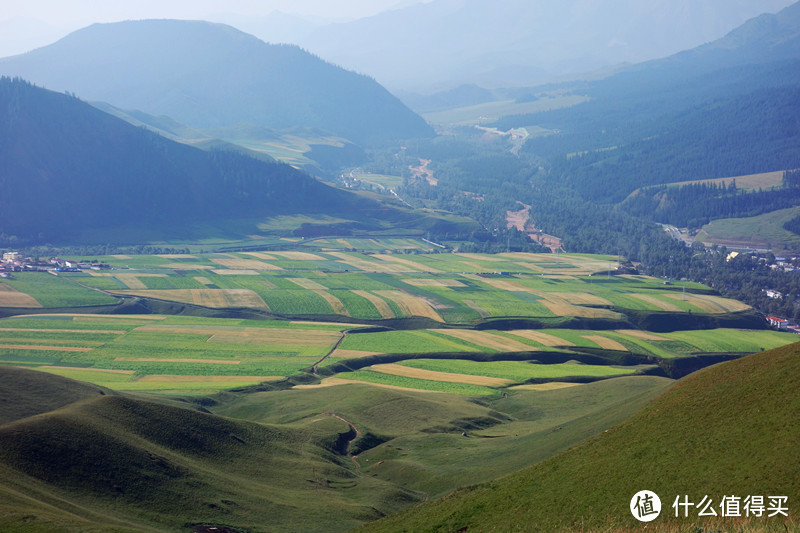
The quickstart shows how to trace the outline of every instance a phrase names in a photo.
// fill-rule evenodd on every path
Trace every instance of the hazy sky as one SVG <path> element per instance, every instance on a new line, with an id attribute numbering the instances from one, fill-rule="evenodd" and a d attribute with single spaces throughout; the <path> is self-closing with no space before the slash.
<path id="1" fill-rule="evenodd" d="M 353 19 L 372 15 L 391 8 L 429 0 L 134 0 L 0 0 L 0 57 L 24 52 L 36 47 L 49 44 L 70 32 L 97 22 L 110 22 L 133 19 L 160 18 L 199 19 L 218 21 L 228 20 L 230 15 L 265 16 L 275 10 L 310 17 L 328 19 Z"/>

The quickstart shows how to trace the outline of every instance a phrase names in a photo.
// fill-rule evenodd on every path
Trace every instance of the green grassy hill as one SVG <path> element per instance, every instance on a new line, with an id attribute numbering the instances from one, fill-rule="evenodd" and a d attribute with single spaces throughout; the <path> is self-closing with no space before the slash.
<path id="1" fill-rule="evenodd" d="M 203 524 L 226 525 L 248 531 L 343 530 L 394 511 L 416 498 L 414 494 L 368 476 L 357 480 L 353 463 L 334 452 L 339 435 L 350 431 L 345 423 L 329 416 L 299 430 L 232 420 L 196 411 L 120 396 L 97 394 L 51 411 L 0 425 L 0 513 L 5 530 L 35 531 L 90 530 L 181 530 Z M 29 387 L 40 390 L 63 385 L 64 379 L 28 371 L 10 370 L 28 376 L 13 383 L 5 378 L 2 383 L 15 393 Z M 0 411 L 4 411 L 14 402 L 2 402 Z M 36 410 L 46 409 L 46 400 Z"/>
<path id="2" fill-rule="evenodd" d="M 630 530 L 640 526 L 628 509 L 631 497 L 641 489 L 657 492 L 664 506 L 660 515 L 649 527 L 656 530 L 705 531 L 697 510 L 691 510 L 688 518 L 675 518 L 672 505 L 678 495 L 698 504 L 705 495 L 712 499 L 719 515 L 722 496 L 762 496 L 787 496 L 790 519 L 796 529 L 800 491 L 800 427 L 795 423 L 800 413 L 800 345 L 795 344 L 705 369 L 686 378 L 626 422 L 561 455 L 491 483 L 473 487 L 368 526 L 368 531 L 546 531 L 569 530 L 596 531 Z M 752 519 L 712 518 L 714 528 L 748 527 L 757 530 L 785 530 L 781 517 Z"/>

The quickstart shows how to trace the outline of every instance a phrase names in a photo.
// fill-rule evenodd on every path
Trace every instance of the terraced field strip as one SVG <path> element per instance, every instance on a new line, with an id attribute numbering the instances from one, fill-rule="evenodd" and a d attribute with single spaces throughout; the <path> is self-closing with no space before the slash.
<path id="1" fill-rule="evenodd" d="M 27 332 L 37 332 L 60 333 L 78 333 L 101 334 L 114 334 L 121 335 L 128 332 L 124 330 L 99 330 L 77 329 L 56 329 L 34 328 L 0 328 L 0 332 L 4 331 Z"/>
<path id="2" fill-rule="evenodd" d="M 293 389 L 307 390 L 345 385 L 365 385 L 403 391 L 425 392 L 436 393 L 445 393 L 445 391 L 425 390 L 386 384 L 353 379 L 347 379 L 336 377 L 329 377 L 322 380 L 319 384 L 307 385 L 296 385 Z"/>
<path id="3" fill-rule="evenodd" d="M 482 346 L 503 352 L 524 352 L 533 350 L 532 346 L 514 340 L 503 336 L 482 331 L 454 329 L 433 329 L 434 332 L 467 341 L 477 345 Z"/>
<path id="4" fill-rule="evenodd" d="M 77 352 L 88 352 L 94 349 L 93 348 L 81 347 L 55 346 L 33 345 L 5 344 L 0 344 L 0 349 L 26 350 L 41 351 Z"/>
<path id="5" fill-rule="evenodd" d="M 654 296 L 640 293 L 627 293 L 626 295 L 637 299 L 649 304 L 654 307 L 663 311 L 674 312 L 682 312 L 681 308 L 675 305 L 660 299 Z"/>
<path id="6" fill-rule="evenodd" d="M 453 279 L 423 278 L 415 279 L 414 277 L 409 279 L 402 279 L 403 282 L 416 287 L 441 287 L 445 288 L 464 287 L 467 285 L 457 280 Z"/>
<path id="7" fill-rule="evenodd" d="M 383 298 L 364 290 L 352 290 L 353 293 L 366 299 L 374 306 L 382 318 L 386 319 L 391 318 L 396 318 L 395 314 L 387 302 Z"/>
<path id="8" fill-rule="evenodd" d="M 104 373 L 126 375 L 132 375 L 137 372 L 133 370 L 101 369 L 97 368 L 72 367 L 49 365 L 47 366 L 42 366 L 37 368 L 41 370 L 59 370 L 83 372 L 89 372 Z"/>
<path id="9" fill-rule="evenodd" d="M 415 316 L 431 318 L 433 320 L 444 323 L 444 319 L 424 300 L 420 298 L 401 291 L 388 290 L 373 291 L 379 296 L 390 300 L 396 304 L 404 315 L 409 316 Z"/>
<path id="10" fill-rule="evenodd" d="M 629 351 L 627 347 L 615 340 L 599 335 L 589 335 L 587 336 L 583 336 L 583 338 L 595 343 L 602 348 L 612 350 L 625 351 Z"/>
<path id="11" fill-rule="evenodd" d="M 326 291 L 329 289 L 313 280 L 305 278 L 285 278 L 288 280 L 302 288 L 317 291 Z"/>
<path id="12" fill-rule="evenodd" d="M 407 267 L 403 267 L 386 262 L 381 262 L 373 261 L 355 256 L 354 255 L 340 252 L 327 252 L 332 256 L 336 257 L 340 262 L 360 270 L 387 273 L 404 273 L 415 272 L 415 270 L 411 270 Z"/>
<path id="13" fill-rule="evenodd" d="M 0 283 L 0 307 L 23 308 L 39 308 L 43 307 L 40 303 L 31 296 L 17 290 L 5 283 Z"/>
<path id="14" fill-rule="evenodd" d="M 513 330 L 508 332 L 508 333 L 534 341 L 548 347 L 565 347 L 576 346 L 572 342 L 553 335 L 537 331 L 529 330 Z"/>
<path id="15" fill-rule="evenodd" d="M 390 254 L 375 254 L 372 256 L 383 260 L 398 263 L 423 272 L 436 273 L 442 273 L 443 271 L 426 265 Z"/>
<path id="16" fill-rule="evenodd" d="M 436 381 L 455 383 L 460 383 L 485 386 L 496 387 L 502 386 L 514 383 L 513 380 L 501 378 L 435 371 L 409 367 L 397 364 L 381 364 L 369 367 L 370 370 L 386 374 Z"/>
<path id="17" fill-rule="evenodd" d="M 35 343 L 43 345 L 74 344 L 76 343 L 94 346 L 102 346 L 106 344 L 105 342 L 67 340 L 38 339 L 20 338 L 0 338 L 0 343 L 13 343 L 18 342 Z M 54 348 L 58 348 L 56 345 Z"/>
<path id="18" fill-rule="evenodd" d="M 116 357 L 114 361 L 139 362 L 168 362 L 172 363 L 205 364 L 237 365 L 241 364 L 241 361 L 237 360 L 223 359 L 203 359 L 181 358 L 164 358 L 132 357 Z"/>
<path id="19" fill-rule="evenodd" d="M 198 376 L 176 375 L 146 375 L 135 381 L 140 382 L 175 382 L 208 383 L 225 382 L 246 383 L 281 380 L 286 376 Z"/>
<path id="20" fill-rule="evenodd" d="M 228 269 L 235 270 L 273 271 L 280 271 L 284 269 L 266 262 L 251 259 L 247 259 L 236 257 L 232 257 L 230 258 L 211 258 L 211 261 Z"/>
<path id="21" fill-rule="evenodd" d="M 545 391 L 557 390 L 582 385 L 579 383 L 552 382 L 536 384 L 527 384 L 509 387 L 509 390 Z"/>
<path id="22" fill-rule="evenodd" d="M 613 304 L 606 299 L 599 296 L 587 293 L 575 292 L 554 292 L 552 293 L 541 293 L 544 294 L 551 294 L 571 304 L 579 305 L 600 306 L 612 306 Z"/>
<path id="23" fill-rule="evenodd" d="M 136 328 L 135 332 L 142 332 L 171 334 L 209 335 L 207 342 L 242 344 L 287 345 L 322 346 L 334 345 L 342 336 L 341 331 L 331 330 L 322 330 L 295 328 L 278 328 L 230 327 L 153 325 Z"/>
<path id="24" fill-rule="evenodd" d="M 326 290 L 313 290 L 313 292 L 324 299 L 332 308 L 334 313 L 340 315 L 349 317 L 351 316 L 345 305 L 335 296 Z"/>
<path id="25" fill-rule="evenodd" d="M 278 256 L 289 260 L 300 261 L 325 261 L 325 258 L 311 253 L 306 252 L 294 251 L 282 251 L 280 252 L 271 252 L 272 255 Z"/>
<path id="26" fill-rule="evenodd" d="M 705 312 L 715 314 L 743 311 L 750 309 L 750 306 L 741 302 L 735 300 L 723 298 L 711 295 L 700 295 L 689 293 L 684 294 L 665 294 L 666 297 L 676 300 L 685 301 Z"/>
<path id="27" fill-rule="evenodd" d="M 250 289 L 152 289 L 150 290 L 123 290 L 114 292 L 123 294 L 191 304 L 214 308 L 245 308 L 270 309 L 259 295 Z"/>
<path id="28" fill-rule="evenodd" d="M 667 341 L 672 339 L 652 333 L 640 330 L 616 330 L 617 333 L 630 337 L 642 340 L 649 341 Z"/>

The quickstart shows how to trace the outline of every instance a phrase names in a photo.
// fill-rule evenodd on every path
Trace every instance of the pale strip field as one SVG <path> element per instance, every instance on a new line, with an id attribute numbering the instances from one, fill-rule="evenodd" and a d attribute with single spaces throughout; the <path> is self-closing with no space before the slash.
<path id="1" fill-rule="evenodd" d="M 329 252 L 329 255 L 336 257 L 338 261 L 364 271 L 370 271 L 386 273 L 405 273 L 416 272 L 416 270 L 411 269 L 383 261 L 381 262 L 364 259 L 340 252 Z"/>
<path id="2" fill-rule="evenodd" d="M 402 279 L 403 282 L 416 287 L 441 287 L 445 288 L 462 287 L 466 286 L 461 281 L 453 279 L 420 278 L 422 279 Z"/>
<path id="3" fill-rule="evenodd" d="M 25 317 L 36 318 L 53 317 L 66 316 L 73 317 L 72 320 L 79 321 L 85 320 L 90 322 L 92 318 L 103 319 L 101 322 L 110 321 L 108 322 L 119 321 L 127 321 L 131 319 L 151 321 L 156 321 L 163 320 L 167 317 L 158 315 L 149 315 L 133 314 L 127 315 L 91 314 L 57 313 L 50 313 L 46 314 L 18 315 L 16 317 Z"/>
<path id="4" fill-rule="evenodd" d="M 0 338 L 0 343 L 13 344 L 13 343 L 22 341 L 36 343 L 44 345 L 73 344 L 77 342 L 94 346 L 102 346 L 107 343 L 101 342 L 88 341 L 60 340 L 27 338 L 23 339 L 19 338 Z M 56 346 L 53 346 L 53 349 L 60 349 Z"/>
<path id="5" fill-rule="evenodd" d="M 132 259 L 132 257 L 128 255 L 116 254 L 118 255 L 112 255 L 111 257 L 122 260 L 128 260 Z"/>
<path id="6" fill-rule="evenodd" d="M 540 302 L 551 311 L 555 316 L 593 318 L 602 318 L 617 319 L 622 316 L 615 312 L 606 309 L 602 309 L 578 306 L 569 303 L 554 296 Z"/>
<path id="7" fill-rule="evenodd" d="M 18 291 L 9 285 L 4 283 L 0 283 L 0 307 L 29 308 L 41 308 L 42 306 L 39 302 L 29 295 L 22 292 Z"/>
<path id="8" fill-rule="evenodd" d="M 343 329 L 358 327 L 366 327 L 362 324 L 358 324 L 339 322 L 326 322 L 310 321 L 297 320 L 288 322 L 293 325 L 312 325 L 335 326 L 339 327 Z"/>
<path id="9" fill-rule="evenodd" d="M 119 370 L 111 369 L 89 368 L 79 367 L 57 366 L 41 366 L 37 368 L 44 370 L 49 369 L 70 370 L 84 372 L 90 372 L 107 373 L 127 375 L 132 375 L 137 372 L 134 370 Z"/>
<path id="10" fill-rule="evenodd" d="M 548 294 L 551 294 L 562 299 L 571 304 L 579 305 L 604 306 L 611 306 L 614 304 L 602 297 L 587 293 L 583 293 L 577 292 L 573 293 L 565 292 L 560 292 L 548 293 L 542 292 L 540 295 L 544 296 Z"/>
<path id="11" fill-rule="evenodd" d="M 750 309 L 750 306 L 741 302 L 735 300 L 723 298 L 711 295 L 702 295 L 687 293 L 685 294 L 666 294 L 668 298 L 685 301 L 694 306 L 706 312 L 715 314 L 742 311 Z"/>
<path id="12" fill-rule="evenodd" d="M 124 357 L 117 357 L 114 361 L 135 362 L 163 362 L 186 363 L 209 364 L 237 365 L 241 364 L 241 361 L 235 360 L 203 359 L 179 358 L 146 358 Z"/>
<path id="13" fill-rule="evenodd" d="M 406 387 L 402 387 L 393 385 L 382 384 L 358 380 L 352 380 L 335 377 L 330 377 L 322 380 L 319 384 L 307 385 L 297 385 L 292 388 L 297 389 L 313 389 L 344 385 L 364 385 L 403 391 L 408 391 L 418 393 L 443 394 L 448 394 L 447 392 L 428 390 L 423 390 Z"/>
<path id="14" fill-rule="evenodd" d="M 382 290 L 374 292 L 375 294 L 393 301 L 405 315 L 412 316 L 427 317 L 439 322 L 444 322 L 441 316 L 424 300 L 418 297 L 396 290 Z"/>
<path id="15" fill-rule="evenodd" d="M 218 275 L 227 276 L 258 276 L 260 275 L 258 271 L 245 269 L 239 270 L 232 270 L 212 269 L 211 272 Z"/>
<path id="16" fill-rule="evenodd" d="M 353 293 L 366 299 L 374 306 L 382 318 L 396 318 L 396 316 L 389 305 L 385 300 L 378 296 L 363 290 L 352 290 Z"/>
<path id="17" fill-rule="evenodd" d="M 535 348 L 529 345 L 503 336 L 482 331 L 472 330 L 465 330 L 435 329 L 431 331 L 464 340 L 482 346 L 502 351 L 511 352 L 522 352 L 531 351 Z"/>
<path id="18" fill-rule="evenodd" d="M 463 300 L 462 302 L 470 308 L 475 311 L 483 318 L 491 316 L 491 313 L 486 310 L 479 305 L 475 302 L 471 300 Z"/>
<path id="19" fill-rule="evenodd" d="M 644 331 L 638 330 L 617 330 L 616 332 L 626 336 L 642 340 L 649 341 L 668 341 L 672 339 L 652 333 Z"/>
<path id="20" fill-rule="evenodd" d="M 497 256 L 487 255 L 479 255 L 468 253 L 457 253 L 453 255 L 455 255 L 462 258 L 475 260 L 476 259 L 483 261 L 492 262 L 503 262 L 507 260 L 498 256 L 506 254 L 497 254 Z"/>
<path id="21" fill-rule="evenodd" d="M 117 291 L 118 293 L 177 302 L 185 303 L 207 307 L 216 308 L 244 307 L 248 308 L 269 309 L 267 305 L 259 295 L 250 289 L 167 289 L 163 290 L 147 290 L 143 291 L 131 290 Z"/>
<path id="22" fill-rule="evenodd" d="M 345 305 L 335 296 L 329 292 L 327 290 L 313 290 L 311 291 L 324 299 L 331 307 L 334 313 L 340 315 L 349 317 L 351 316 Z"/>
<path id="23" fill-rule="evenodd" d="M 507 385 L 514 382 L 513 380 L 491 377 L 462 374 L 427 370 L 409 367 L 397 364 L 380 364 L 369 367 L 368 369 L 386 374 L 436 381 L 486 386 L 500 386 Z"/>
<path id="24" fill-rule="evenodd" d="M 128 332 L 124 330 L 94 330 L 72 329 L 43 329 L 21 328 L 0 328 L 0 331 L 32 332 L 43 332 L 66 333 L 80 333 L 103 334 L 114 334 L 121 335 Z"/>
<path id="25" fill-rule="evenodd" d="M 274 255 L 262 252 L 243 252 L 243 255 L 248 255 L 260 260 L 275 260 L 277 259 Z"/>
<path id="26" fill-rule="evenodd" d="M 305 278 L 285 278 L 288 280 L 302 288 L 317 291 L 326 291 L 329 289 L 313 280 Z"/>
<path id="27" fill-rule="evenodd" d="M 260 280 L 261 284 L 268 289 L 269 289 L 273 290 L 278 288 L 276 285 L 271 282 L 267 280 Z"/>
<path id="28" fill-rule="evenodd" d="M 280 252 L 271 252 L 271 254 L 282 257 L 289 260 L 300 261 L 325 261 L 325 258 L 321 257 L 321 256 L 306 252 L 294 251 L 284 251 Z"/>
<path id="29" fill-rule="evenodd" d="M 534 341 L 548 347 L 555 347 L 574 346 L 574 343 L 556 336 L 532 330 L 513 330 L 508 332 L 508 333 Z"/>
<path id="30" fill-rule="evenodd" d="M 535 294 L 542 292 L 527 287 L 516 281 L 490 278 L 478 278 L 480 281 L 497 289 L 508 292 L 525 292 Z"/>
<path id="31" fill-rule="evenodd" d="M 580 385 L 579 383 L 557 382 L 547 382 L 549 383 L 533 384 L 527 384 L 509 387 L 509 390 L 545 391 L 557 390 L 561 389 L 568 388 Z"/>
<path id="32" fill-rule="evenodd" d="M 0 344 L 0 349 L 30 350 L 37 351 L 49 351 L 72 352 L 88 352 L 94 349 L 93 348 L 83 347 L 52 346 L 36 345 Z"/>
<path id="33" fill-rule="evenodd" d="M 215 268 L 213 266 L 188 263 L 170 263 L 168 264 L 160 265 L 161 268 L 166 268 L 174 270 L 193 270 L 191 271 L 200 270 L 212 270 Z"/>
<path id="34" fill-rule="evenodd" d="M 540 265 L 531 262 L 531 263 L 520 262 L 516 262 L 512 264 L 522 267 L 533 272 L 542 272 L 540 273 L 548 272 Z"/>
<path id="35" fill-rule="evenodd" d="M 286 378 L 283 376 L 198 376 L 176 375 L 148 375 L 136 380 L 138 382 L 163 382 L 200 383 L 231 382 L 244 382 L 246 383 L 253 382 L 274 381 Z"/>
<path id="36" fill-rule="evenodd" d="M 629 351 L 627 347 L 617 341 L 604 336 L 596 335 L 590 335 L 586 336 L 583 336 L 583 338 L 595 343 L 602 348 L 611 350 L 624 351 Z"/>
<path id="37" fill-rule="evenodd" d="M 442 273 L 442 271 L 432 267 L 416 262 L 406 259 L 398 257 L 392 254 L 374 254 L 373 257 L 379 258 L 383 260 L 402 264 L 418 270 L 420 271 L 432 273 Z"/>
<path id="38" fill-rule="evenodd" d="M 337 358 L 344 358 L 353 359 L 367 357 L 374 355 L 380 355 L 382 352 L 376 352 L 353 350 L 347 350 L 337 349 L 332 353 L 331 352 L 330 357 Z"/>
<path id="39" fill-rule="evenodd" d="M 236 257 L 229 258 L 211 258 L 211 261 L 226 268 L 233 270 L 244 270 L 267 271 L 277 271 L 284 270 L 279 267 L 265 262 L 252 259 L 247 259 Z"/>
<path id="40" fill-rule="evenodd" d="M 336 241 L 347 248 L 355 248 L 351 243 L 344 239 L 336 239 Z"/>
<path id="41" fill-rule="evenodd" d="M 112 275 L 130 289 L 142 290 L 146 290 L 147 286 L 140 280 L 138 275 L 132 274 L 117 274 Z M 166 277 L 166 275 L 151 275 L 153 276 Z M 142 274 L 141 276 L 143 277 L 146 275 Z"/>
<path id="42" fill-rule="evenodd" d="M 194 277 L 195 281 L 196 281 L 204 285 L 213 285 L 213 283 L 208 278 L 204 277 Z"/>
<path id="43" fill-rule="evenodd" d="M 175 260 L 176 259 L 198 259 L 198 257 L 194 255 L 186 254 L 160 254 L 156 256 L 162 258 Z"/>
<path id="44" fill-rule="evenodd" d="M 649 304 L 661 310 L 671 312 L 682 312 L 681 308 L 673 304 L 664 301 L 658 298 L 651 295 L 642 294 L 636 293 L 627 293 L 626 296 L 633 297 Z"/>
<path id="45" fill-rule="evenodd" d="M 71 321 L 80 322 L 85 322 L 95 324 L 110 324 L 133 325 L 143 325 L 152 323 L 151 321 L 139 319 L 124 320 L 126 319 L 102 318 L 78 317 L 73 317 Z"/>

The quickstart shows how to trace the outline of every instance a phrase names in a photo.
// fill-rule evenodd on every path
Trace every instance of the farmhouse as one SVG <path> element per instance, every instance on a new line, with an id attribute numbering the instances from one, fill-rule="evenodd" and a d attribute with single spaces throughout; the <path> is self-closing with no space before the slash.
<path id="1" fill-rule="evenodd" d="M 771 326 L 776 327 L 783 330 L 788 328 L 789 324 L 788 320 L 784 319 L 774 316 L 767 316 L 766 319 Z"/>

